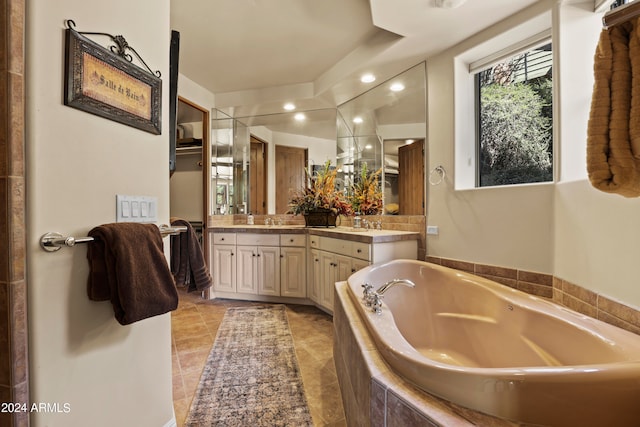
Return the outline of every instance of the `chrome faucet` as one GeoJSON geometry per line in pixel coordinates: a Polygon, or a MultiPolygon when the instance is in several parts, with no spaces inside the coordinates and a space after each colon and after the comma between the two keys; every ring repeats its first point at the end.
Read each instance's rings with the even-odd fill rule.
{"type": "Polygon", "coordinates": [[[373,289],[373,285],[372,285],[368,283],[365,283],[361,285],[363,288],[363,302],[367,307],[371,307],[373,300],[374,293],[373,289]]]}
{"type": "Polygon", "coordinates": [[[373,312],[377,314],[382,314],[382,300],[383,296],[390,288],[395,286],[401,284],[408,287],[415,288],[415,283],[408,279],[392,279],[381,286],[375,291],[371,294],[370,299],[371,303],[366,305],[371,307],[373,312]]]}
{"type": "Polygon", "coordinates": [[[416,286],[414,282],[408,279],[397,279],[397,278],[389,281],[384,284],[378,288],[375,292],[377,294],[381,296],[390,288],[396,285],[400,284],[413,288],[416,286]]]}

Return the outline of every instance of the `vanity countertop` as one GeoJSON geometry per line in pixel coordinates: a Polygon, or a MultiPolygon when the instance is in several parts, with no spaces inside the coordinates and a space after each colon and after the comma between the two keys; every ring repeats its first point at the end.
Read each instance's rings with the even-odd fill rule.
{"type": "Polygon", "coordinates": [[[220,233],[226,232],[237,233],[287,234],[305,234],[336,238],[365,243],[379,243],[409,240],[418,240],[421,234],[417,232],[390,230],[356,230],[350,227],[311,228],[300,225],[285,225],[279,226],[253,225],[239,224],[235,225],[213,226],[208,228],[209,232],[220,233]]]}

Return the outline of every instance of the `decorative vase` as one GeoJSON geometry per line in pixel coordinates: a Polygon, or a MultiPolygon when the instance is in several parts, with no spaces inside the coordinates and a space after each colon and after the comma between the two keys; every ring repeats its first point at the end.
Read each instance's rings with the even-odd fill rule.
{"type": "Polygon", "coordinates": [[[305,220],[305,227],[335,227],[336,225],[337,215],[328,209],[316,209],[316,210],[308,212],[303,215],[305,220]]]}

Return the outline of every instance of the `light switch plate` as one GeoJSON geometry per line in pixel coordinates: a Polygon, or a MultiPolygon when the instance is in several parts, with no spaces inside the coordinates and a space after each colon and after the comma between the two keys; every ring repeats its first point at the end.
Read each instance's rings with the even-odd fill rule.
{"type": "Polygon", "coordinates": [[[157,223],[157,197],[145,196],[116,195],[116,222],[134,222],[157,223]]]}

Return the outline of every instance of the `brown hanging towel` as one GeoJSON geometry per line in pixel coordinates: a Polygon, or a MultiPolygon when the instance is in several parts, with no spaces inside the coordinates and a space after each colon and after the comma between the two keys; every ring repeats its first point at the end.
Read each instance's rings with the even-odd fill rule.
{"type": "Polygon", "coordinates": [[[198,291],[202,291],[208,288],[212,285],[212,280],[199,242],[195,231],[189,221],[175,217],[170,218],[171,226],[187,226],[187,231],[178,235],[171,236],[171,271],[174,276],[175,282],[177,286],[187,286],[188,292],[198,291]]]}
{"type": "Polygon", "coordinates": [[[153,224],[131,223],[113,223],[95,227],[88,234],[96,240],[89,243],[87,255],[90,266],[90,274],[88,282],[88,295],[91,300],[98,301],[110,300],[114,310],[114,314],[119,323],[125,325],[154,316],[164,314],[177,308],[178,296],[174,281],[164,254],[162,237],[157,226],[153,224]]]}
{"type": "Polygon", "coordinates": [[[596,188],[604,192],[620,194],[625,197],[640,197],[640,116],[640,42],[638,38],[638,18],[630,21],[602,30],[594,59],[594,87],[588,124],[587,147],[587,169],[590,182],[596,188]]]}

